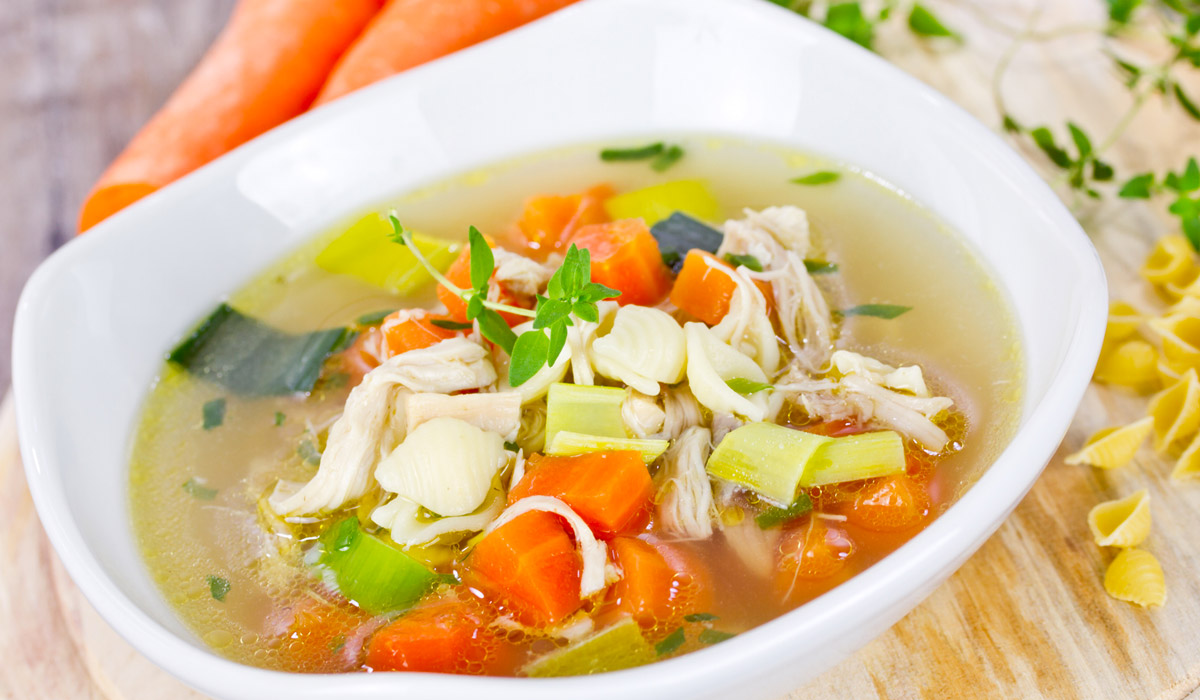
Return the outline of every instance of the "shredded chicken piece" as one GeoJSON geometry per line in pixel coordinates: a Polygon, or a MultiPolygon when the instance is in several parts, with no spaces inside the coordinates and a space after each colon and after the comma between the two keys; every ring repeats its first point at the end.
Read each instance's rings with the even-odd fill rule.
{"type": "Polygon", "coordinates": [[[597,303],[599,318],[597,324],[575,318],[572,325],[568,330],[567,350],[570,356],[570,366],[573,382],[578,385],[593,385],[595,381],[595,373],[589,358],[591,347],[601,327],[608,322],[619,308],[616,302],[602,301],[597,303]]]}
{"type": "Polygon", "coordinates": [[[371,483],[373,467],[403,439],[406,428],[403,405],[398,396],[405,391],[434,392],[442,393],[487,387],[495,381],[496,376],[486,349],[463,338],[453,338],[429,347],[404,353],[391,358],[367,374],[361,383],[350,392],[342,415],[331,428],[317,473],[307,484],[279,481],[269,499],[269,504],[276,513],[286,516],[305,515],[332,511],[363,495],[371,483]]]}
{"type": "Polygon", "coordinates": [[[710,422],[712,447],[716,447],[729,433],[746,424],[745,421],[730,413],[714,413],[710,422]]]}
{"type": "Polygon", "coordinates": [[[507,291],[522,297],[531,298],[543,291],[554,271],[553,268],[516,253],[500,248],[493,248],[495,263],[494,280],[507,291]]]}
{"type": "Polygon", "coordinates": [[[659,490],[657,510],[659,522],[665,531],[683,539],[707,539],[713,534],[712,517],[714,509],[712,489],[705,467],[710,450],[711,431],[703,427],[693,426],[684,431],[672,444],[664,456],[664,480],[659,490]]]}
{"type": "Polygon", "coordinates": [[[662,429],[661,437],[671,440],[677,439],[687,428],[702,424],[704,420],[702,408],[686,384],[666,388],[664,402],[665,420],[662,429]]]}
{"type": "Polygon", "coordinates": [[[744,209],[744,219],[727,221],[723,228],[725,236],[721,246],[718,250],[718,256],[723,258],[725,254],[752,255],[769,270],[783,251],[790,251],[804,258],[811,247],[809,226],[806,212],[796,206],[768,207],[760,211],[744,209]]]}
{"type": "Polygon", "coordinates": [[[843,375],[860,375],[875,384],[894,390],[908,392],[918,397],[927,398],[931,396],[926,384],[920,366],[913,365],[897,368],[886,364],[876,359],[846,350],[838,350],[833,353],[831,360],[834,370],[843,375]]]}
{"type": "Polygon", "coordinates": [[[744,518],[738,524],[725,526],[722,531],[727,544],[750,572],[761,578],[769,578],[775,569],[775,556],[778,550],[782,531],[778,528],[761,529],[752,518],[744,518]]]}
{"type": "Polygon", "coordinates": [[[516,392],[482,393],[455,395],[420,393],[405,395],[406,432],[410,433],[420,425],[435,418],[445,417],[456,418],[481,429],[501,435],[506,442],[515,440],[521,426],[521,397],[516,392]]]}
{"type": "Polygon", "coordinates": [[[825,298],[806,268],[802,257],[790,251],[783,255],[783,265],[761,277],[771,281],[776,303],[776,309],[785,338],[798,361],[811,371],[816,371],[827,366],[832,350],[834,330],[832,316],[825,298]]]}
{"type": "MultiPolygon", "coordinates": [[[[715,335],[742,353],[753,358],[766,375],[772,375],[779,367],[781,356],[778,342],[768,313],[766,300],[762,292],[749,277],[747,268],[739,267],[730,275],[736,286],[731,298],[728,311],[719,323],[712,328],[715,335]]],[[[717,264],[707,257],[706,262],[711,265],[717,264]]]]}
{"type": "Polygon", "coordinates": [[[641,439],[661,437],[666,417],[666,413],[659,403],[656,397],[648,396],[630,388],[622,404],[621,411],[623,420],[627,429],[636,437],[641,439]]]}
{"type": "Polygon", "coordinates": [[[928,449],[940,451],[950,439],[945,432],[930,419],[953,405],[952,399],[942,397],[922,398],[899,393],[877,385],[861,376],[851,375],[840,381],[847,400],[855,405],[860,419],[864,421],[874,420],[916,440],[928,449]]]}

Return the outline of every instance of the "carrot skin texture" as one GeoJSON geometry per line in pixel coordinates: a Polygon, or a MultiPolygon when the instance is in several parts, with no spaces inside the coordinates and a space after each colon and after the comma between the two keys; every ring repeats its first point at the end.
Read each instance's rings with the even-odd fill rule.
{"type": "Polygon", "coordinates": [[[452,320],[445,317],[438,316],[427,312],[415,315],[404,321],[399,321],[400,312],[396,312],[385,319],[381,327],[389,357],[413,350],[429,347],[457,335],[456,331],[439,327],[433,324],[432,320],[452,320]]]}
{"type": "Polygon", "coordinates": [[[425,601],[376,632],[367,646],[366,665],[375,671],[394,671],[456,673],[468,672],[472,664],[481,664],[474,672],[491,675],[500,672],[506,660],[502,641],[488,627],[493,617],[479,601],[450,599],[425,601]]]}
{"type": "Polygon", "coordinates": [[[552,252],[565,252],[569,240],[578,229],[588,225],[609,222],[603,203],[614,195],[613,187],[602,183],[577,194],[567,195],[538,195],[527,200],[517,226],[516,239],[522,252],[536,259],[544,259],[552,252]]]}
{"type": "Polygon", "coordinates": [[[648,521],[654,486],[639,452],[634,451],[612,451],[565,457],[532,456],[527,464],[525,476],[510,490],[509,504],[527,496],[542,495],[560,499],[574,510],[589,526],[597,537],[605,538],[623,534],[633,534],[643,529],[648,521]]]}
{"type": "Polygon", "coordinates": [[[333,70],[315,102],[320,105],[395,74],[491,38],[571,4],[574,0],[399,0],[392,0],[370,24],[333,70]]]}
{"type": "Polygon", "coordinates": [[[257,136],[307,110],[336,62],[382,6],[385,0],[242,0],[236,7],[225,29],[188,77],[101,176],[83,204],[78,229],[83,232],[110,215],[257,136]]]}
{"type": "Polygon", "coordinates": [[[620,304],[655,305],[663,299],[671,288],[670,271],[663,262],[657,242],[641,218],[621,220],[582,227],[572,237],[571,242],[590,253],[592,280],[622,292],[615,300],[620,304]]]}

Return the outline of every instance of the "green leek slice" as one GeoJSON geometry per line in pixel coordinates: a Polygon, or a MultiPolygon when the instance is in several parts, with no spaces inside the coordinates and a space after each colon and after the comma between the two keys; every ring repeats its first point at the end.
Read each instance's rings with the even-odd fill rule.
{"type": "Polygon", "coordinates": [[[625,669],[647,664],[654,661],[656,657],[655,649],[646,641],[637,623],[631,617],[625,619],[585,639],[559,650],[548,653],[522,668],[524,675],[535,677],[557,677],[595,674],[625,669]]]}
{"type": "Polygon", "coordinates": [[[422,598],[439,580],[438,576],[409,555],[378,537],[364,531],[356,518],[350,517],[332,526],[321,537],[322,555],[319,561],[334,573],[340,593],[370,614],[381,614],[406,609],[422,598]]]}
{"type": "Polygon", "coordinates": [[[660,439],[615,438],[565,431],[559,431],[548,445],[545,454],[553,456],[571,456],[595,452],[618,451],[630,450],[640,452],[644,462],[649,465],[669,448],[669,441],[660,439]]]}
{"type": "Polygon", "coordinates": [[[712,476],[741,485],[781,505],[793,503],[806,469],[816,453],[823,445],[832,442],[833,438],[813,434],[770,423],[751,423],[729,433],[718,445],[707,462],[707,471],[712,476]]]}
{"type": "Polygon", "coordinates": [[[800,481],[802,488],[886,476],[902,472],[906,467],[903,440],[895,431],[879,431],[837,438],[821,447],[811,460],[800,481]]]}
{"type": "MultiPolygon", "coordinates": [[[[328,272],[353,276],[369,284],[399,295],[408,295],[434,280],[409,249],[391,241],[388,236],[393,230],[387,218],[374,212],[361,219],[330,243],[316,258],[316,264],[328,272]]],[[[461,243],[414,233],[414,243],[433,267],[444,273],[453,262],[461,250],[461,243]]]]}
{"type": "Polygon", "coordinates": [[[627,434],[621,411],[621,407],[626,395],[625,389],[612,387],[590,386],[562,383],[553,383],[548,390],[545,441],[547,445],[551,444],[556,434],[563,431],[615,438],[625,438],[627,434]]]}
{"type": "Polygon", "coordinates": [[[615,196],[606,201],[605,208],[612,219],[642,218],[650,227],[678,212],[682,212],[699,221],[720,221],[720,207],[708,187],[701,180],[679,180],[649,187],[615,196]]]}

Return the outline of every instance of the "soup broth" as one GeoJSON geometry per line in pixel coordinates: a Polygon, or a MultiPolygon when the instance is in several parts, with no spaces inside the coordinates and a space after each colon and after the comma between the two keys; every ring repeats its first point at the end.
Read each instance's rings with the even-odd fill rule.
{"type": "MultiPolygon", "coordinates": [[[[770,206],[793,205],[807,211],[815,249],[807,258],[836,264],[836,271],[813,275],[833,310],[845,310],[876,303],[912,307],[893,319],[851,313],[839,320],[837,346],[896,365],[919,365],[932,395],[953,399],[953,409],[935,420],[951,440],[937,455],[906,439],[907,472],[923,490],[927,512],[910,528],[865,528],[849,509],[878,479],[815,487],[810,493],[814,511],[765,530],[752,522],[765,503],[744,488],[724,496],[712,538],[674,541],[651,525],[636,537],[702,572],[702,603],[685,618],[641,620],[641,635],[665,657],[692,650],[763,623],[810,600],[886,556],[947,508],[979,477],[1009,440],[1019,419],[1023,381],[1021,345],[1008,303],[969,246],[928,212],[872,175],[773,146],[721,139],[690,139],[683,159],[664,173],[654,172],[645,161],[603,163],[592,145],[543,153],[461,176],[384,203],[407,228],[444,239],[463,240],[470,225],[489,235],[511,229],[531,194],[570,194],[607,182],[620,194],[671,180],[698,179],[705,182],[722,209],[713,224],[770,206]],[[838,181],[817,186],[794,184],[788,180],[818,170],[837,170],[838,181]],[[746,547],[774,557],[756,561],[746,547]]],[[[313,544],[343,515],[357,513],[366,524],[373,501],[332,514],[273,520],[266,498],[280,479],[304,483],[316,473],[321,447],[359,377],[334,354],[309,394],[245,398],[168,363],[150,391],[132,449],[130,496],[134,527],[150,574],[185,623],[220,655],[263,668],[316,672],[362,670],[368,641],[398,613],[373,616],[340,599],[327,573],[314,566],[313,544]]],[[[345,227],[340,227],[297,251],[231,297],[230,304],[244,314],[292,334],[355,324],[365,313],[437,306],[433,279],[403,298],[349,276],[326,272],[313,261],[345,227]]],[[[508,621],[479,659],[461,658],[443,670],[519,674],[530,661],[569,644],[573,633],[508,621]]],[[[449,549],[419,554],[449,584],[463,576],[462,554],[479,540],[474,536],[449,549]]],[[[778,421],[830,434],[854,431],[853,421],[815,423],[801,409],[785,408],[778,421]]],[[[595,601],[583,607],[594,614],[590,629],[604,629],[609,613],[595,601]]],[[[482,606],[474,592],[457,593],[482,606]]]]}

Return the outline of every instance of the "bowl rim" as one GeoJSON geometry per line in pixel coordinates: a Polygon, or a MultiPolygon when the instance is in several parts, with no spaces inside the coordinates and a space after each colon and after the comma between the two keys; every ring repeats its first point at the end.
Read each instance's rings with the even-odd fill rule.
{"type": "MultiPolygon", "coordinates": [[[[611,697],[617,693],[678,695],[685,686],[710,691],[715,677],[743,677],[747,669],[780,668],[788,659],[779,651],[801,643],[804,632],[836,618],[851,627],[881,613],[887,605],[861,602],[887,599],[889,587],[902,580],[919,580],[927,590],[910,585],[922,599],[936,576],[924,572],[957,568],[1002,522],[1032,486],[1064,435],[1086,388],[1103,334],[1106,312],[1104,304],[1088,298],[1068,335],[1067,349],[1041,400],[1022,418],[1022,426],[979,479],[942,516],[883,560],[817,599],[753,629],[724,644],[644,667],[611,673],[598,678],[537,679],[448,676],[436,674],[294,674],[245,666],[196,647],[156,622],[119,589],[86,546],[66,500],[60,466],[44,456],[42,417],[54,414],[32,385],[31,364],[37,348],[32,320],[62,271],[81,259],[102,255],[112,239],[140,235],[135,228],[123,228],[129,212],[121,212],[55,253],[30,278],[19,302],[14,331],[13,382],[22,455],[31,492],[42,524],[69,574],[104,619],[140,652],[187,684],[214,693],[254,698],[267,691],[302,698],[349,696],[368,698],[393,697],[398,691],[509,692],[530,698],[573,697],[611,697]]],[[[232,175],[251,153],[300,134],[323,121],[409,89],[444,66],[484,60],[494,46],[536,41],[547,22],[583,24],[606,13],[627,13],[638,6],[635,0],[586,0],[547,18],[352,94],[275,129],[130,207],[132,211],[182,198],[203,189],[211,180],[232,175]]],[[[918,95],[945,118],[972,132],[989,155],[1020,174],[1030,195],[1041,201],[1063,243],[1080,263],[1088,289],[1107,289],[1099,257],[1083,231],[1040,177],[1000,138],[943,95],[865,50],[859,58],[918,95]]],[[[781,8],[760,0],[660,0],[654,5],[690,17],[726,12],[750,13],[776,25],[788,23],[799,36],[818,42],[849,42],[781,8]]]]}

